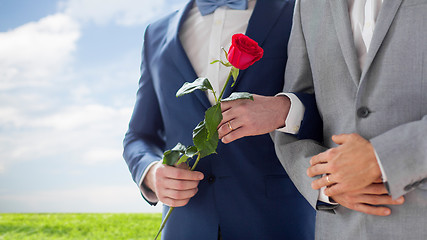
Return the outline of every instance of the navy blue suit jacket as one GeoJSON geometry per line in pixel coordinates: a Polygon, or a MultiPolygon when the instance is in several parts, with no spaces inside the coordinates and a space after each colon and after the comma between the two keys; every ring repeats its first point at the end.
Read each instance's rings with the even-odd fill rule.
{"type": "MultiPolygon", "coordinates": [[[[216,153],[202,159],[196,169],[204,173],[205,179],[200,182],[198,192],[186,206],[175,209],[167,223],[162,235],[162,239],[187,240],[217,240],[219,227],[223,239],[258,239],[314,239],[314,230],[315,212],[297,190],[284,170],[276,156],[271,137],[267,134],[261,136],[247,137],[226,145],[220,142],[216,153]]],[[[145,33],[142,57],[141,75],[135,108],[124,141],[124,156],[134,180],[137,184],[148,164],[161,159],[163,151],[170,149],[180,142],[187,146],[192,144],[192,130],[204,117],[204,113],[211,104],[203,91],[197,91],[179,98],[175,97],[176,91],[186,82],[193,82],[197,77],[179,40],[178,31],[185,19],[186,14],[192,6],[193,0],[186,7],[148,26],[145,33]]],[[[264,50],[264,57],[252,66],[241,72],[234,87],[227,86],[224,96],[228,96],[233,91],[244,91],[262,95],[272,96],[282,91],[284,74],[287,57],[287,44],[291,28],[294,0],[258,0],[248,26],[246,34],[257,42],[264,50]]],[[[312,129],[322,130],[320,126],[312,124],[312,117],[302,122],[310,127],[301,127],[300,136],[316,137],[312,129]]],[[[313,96],[306,96],[302,99],[309,115],[316,111],[313,96]]],[[[168,210],[165,206],[164,213],[168,210]]]]}

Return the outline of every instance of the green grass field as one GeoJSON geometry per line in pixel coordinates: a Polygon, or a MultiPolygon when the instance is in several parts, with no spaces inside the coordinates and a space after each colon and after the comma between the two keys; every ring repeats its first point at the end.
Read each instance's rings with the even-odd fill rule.
{"type": "Polygon", "coordinates": [[[153,239],[161,223],[161,214],[0,214],[0,240],[49,240],[54,239],[65,240],[76,239],[99,240],[112,239],[116,240],[125,239],[136,239],[140,240],[153,239]]]}

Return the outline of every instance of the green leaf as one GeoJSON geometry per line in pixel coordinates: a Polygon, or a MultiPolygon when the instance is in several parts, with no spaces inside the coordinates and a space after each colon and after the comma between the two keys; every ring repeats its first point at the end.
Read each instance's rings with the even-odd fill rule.
{"type": "Polygon", "coordinates": [[[232,83],[231,87],[234,87],[235,84],[239,74],[239,69],[234,67],[232,67],[231,72],[232,72],[233,80],[233,85],[232,83]]]}
{"type": "Polygon", "coordinates": [[[185,150],[185,155],[184,153],[176,164],[177,165],[187,162],[187,160],[193,158],[196,154],[197,156],[198,151],[196,147],[194,146],[188,146],[185,150]]]}
{"type": "Polygon", "coordinates": [[[185,156],[186,155],[190,158],[191,158],[198,153],[198,149],[194,146],[191,146],[187,147],[187,148],[185,152],[185,156]]]}
{"type": "Polygon", "coordinates": [[[185,145],[181,144],[182,143],[177,143],[177,144],[172,150],[172,151],[176,151],[181,153],[185,153],[186,148],[185,145]]]}
{"type": "Polygon", "coordinates": [[[223,116],[222,115],[221,107],[220,103],[217,104],[209,108],[205,113],[205,123],[208,135],[207,138],[210,138],[212,135],[213,134],[218,131],[217,129],[219,124],[222,120],[223,116]]]}
{"type": "Polygon", "coordinates": [[[201,155],[201,159],[202,158],[216,152],[216,150],[218,143],[219,138],[218,137],[218,133],[217,131],[208,138],[208,132],[206,128],[205,121],[201,121],[196,127],[193,131],[193,142],[195,146],[198,150],[201,155]]]}
{"type": "Polygon", "coordinates": [[[183,95],[191,93],[196,90],[203,90],[201,91],[212,90],[213,92],[213,88],[211,84],[207,78],[197,78],[194,82],[190,83],[188,82],[184,83],[182,87],[177,91],[176,96],[177,97],[183,96],[183,95]]]}
{"type": "Polygon", "coordinates": [[[226,98],[221,100],[221,102],[225,102],[230,101],[241,99],[249,99],[253,101],[254,100],[252,94],[245,92],[233,92],[230,96],[226,98]]]}
{"type": "Polygon", "coordinates": [[[173,166],[179,161],[180,157],[180,155],[185,153],[185,146],[180,143],[178,143],[173,149],[165,151],[163,155],[163,164],[170,165],[168,166],[173,166]]]}
{"type": "Polygon", "coordinates": [[[176,164],[177,166],[181,164],[181,163],[185,163],[188,159],[189,157],[187,155],[183,154],[176,164]]]}

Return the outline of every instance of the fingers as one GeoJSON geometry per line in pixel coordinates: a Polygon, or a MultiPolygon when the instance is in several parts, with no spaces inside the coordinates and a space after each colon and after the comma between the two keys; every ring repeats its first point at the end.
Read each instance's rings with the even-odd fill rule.
{"type": "Polygon", "coordinates": [[[338,183],[333,185],[329,187],[327,187],[324,191],[325,195],[328,196],[332,196],[341,194],[347,192],[349,192],[348,188],[349,187],[342,183],[338,183]]]}
{"type": "Polygon", "coordinates": [[[178,207],[185,206],[194,195],[198,192],[197,188],[193,189],[192,189],[184,191],[179,191],[170,189],[166,189],[163,193],[164,195],[158,197],[160,198],[163,203],[171,207],[178,207]]]}
{"type": "Polygon", "coordinates": [[[191,198],[197,193],[200,180],[202,180],[204,176],[201,172],[191,171],[187,169],[183,169],[169,166],[165,165],[160,165],[157,169],[155,173],[155,192],[160,201],[169,206],[174,207],[178,207],[186,205],[191,198]]]}
{"type": "Polygon", "coordinates": [[[224,122],[221,122],[218,128],[218,131],[219,139],[221,139],[234,131],[235,131],[242,127],[242,123],[237,119],[232,119],[228,121],[223,123],[224,122]]]}
{"type": "Polygon", "coordinates": [[[343,194],[331,197],[334,201],[347,208],[364,213],[372,215],[383,216],[387,216],[391,214],[391,209],[383,205],[400,205],[404,203],[403,197],[396,200],[392,200],[391,196],[385,195],[380,195],[362,194],[356,191],[357,192],[343,194]]]}
{"type": "Polygon", "coordinates": [[[373,206],[365,204],[360,203],[358,204],[354,204],[351,209],[364,213],[372,215],[381,216],[387,216],[391,214],[391,210],[388,208],[387,207],[373,206]]]}
{"type": "Polygon", "coordinates": [[[204,176],[203,177],[203,173],[196,171],[192,171],[185,169],[178,168],[162,164],[157,170],[156,173],[156,177],[161,178],[167,178],[180,180],[197,181],[202,180],[204,176]]]}
{"type": "Polygon", "coordinates": [[[372,215],[383,216],[387,216],[391,214],[391,209],[382,205],[400,205],[404,203],[404,198],[402,197],[396,200],[392,200],[391,196],[385,195],[380,195],[358,194],[342,194],[344,195],[339,195],[332,197],[332,199],[347,208],[364,213],[372,215]]]}
{"type": "Polygon", "coordinates": [[[229,110],[235,103],[236,105],[235,101],[228,101],[224,102],[221,102],[221,111],[223,112],[229,110]]]}
{"type": "MultiPolygon", "coordinates": [[[[317,190],[324,186],[330,186],[336,183],[332,181],[331,175],[326,175],[322,177],[313,181],[311,184],[312,188],[317,190]]],[[[317,165],[315,166],[321,167],[321,165],[317,165]]]]}
{"type": "Polygon", "coordinates": [[[388,192],[384,184],[382,183],[375,183],[374,181],[374,183],[360,190],[361,193],[365,194],[380,195],[384,194],[388,194],[388,192]]]}
{"type": "MultiPolygon", "coordinates": [[[[307,170],[307,174],[309,177],[313,177],[319,175],[331,173],[327,171],[328,165],[327,163],[320,163],[322,164],[317,164],[308,168],[307,170]]],[[[326,178],[325,177],[325,181],[321,181],[324,182],[326,181],[326,178]]],[[[329,179],[331,180],[330,177],[329,179]]]]}
{"type": "Polygon", "coordinates": [[[405,198],[401,197],[395,200],[393,200],[391,196],[387,195],[371,195],[365,194],[367,195],[360,195],[358,200],[359,202],[371,205],[400,205],[404,203],[404,199],[405,198]]]}
{"type": "Polygon", "coordinates": [[[312,166],[320,163],[324,163],[328,162],[328,155],[332,150],[333,149],[329,149],[326,151],[321,153],[314,156],[310,159],[310,163],[312,166]]]}
{"type": "MultiPolygon", "coordinates": [[[[248,136],[251,134],[246,130],[249,128],[243,127],[239,127],[239,128],[232,131],[228,131],[230,132],[224,136],[220,137],[221,141],[224,143],[229,143],[236,140],[246,136],[248,136]]],[[[234,126],[233,127],[234,129],[234,126]]]]}
{"type": "Polygon", "coordinates": [[[332,137],[332,141],[339,145],[341,145],[349,138],[350,134],[342,134],[338,135],[333,135],[332,137]]]}

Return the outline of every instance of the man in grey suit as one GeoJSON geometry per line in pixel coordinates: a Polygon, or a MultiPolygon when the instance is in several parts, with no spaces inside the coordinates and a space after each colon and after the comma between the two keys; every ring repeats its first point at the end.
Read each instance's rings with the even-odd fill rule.
{"type": "MultiPolygon", "coordinates": [[[[316,234],[317,239],[427,239],[427,4],[427,0],[301,0],[296,3],[293,28],[288,49],[288,59],[284,92],[314,92],[324,127],[324,140],[322,144],[309,140],[297,141],[293,136],[276,131],[272,133],[279,159],[299,190],[313,206],[318,208],[319,193],[318,189],[325,188],[324,193],[339,204],[317,213],[316,234]],[[390,195],[395,201],[390,202],[390,195]]],[[[250,111],[256,103],[237,101],[222,107],[228,116],[238,116],[231,120],[243,130],[227,132],[225,126],[219,129],[224,142],[229,142],[241,137],[273,130],[279,126],[269,125],[268,116],[258,116],[250,111]],[[249,118],[244,114],[231,114],[231,111],[251,113],[249,118]]]]}

